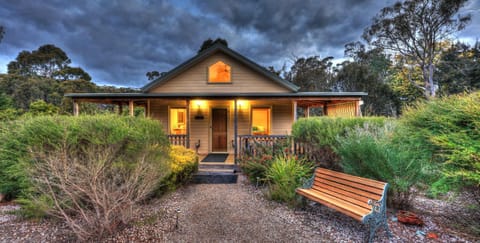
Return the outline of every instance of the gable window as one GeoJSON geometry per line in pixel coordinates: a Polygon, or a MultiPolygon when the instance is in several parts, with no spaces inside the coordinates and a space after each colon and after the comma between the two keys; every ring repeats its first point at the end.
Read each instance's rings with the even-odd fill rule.
{"type": "Polygon", "coordinates": [[[187,121],[186,112],[186,108],[171,108],[170,111],[170,134],[182,135],[186,135],[187,121]]]}
{"type": "Polygon", "coordinates": [[[270,127],[270,120],[271,109],[269,108],[252,108],[252,135],[269,135],[271,130],[270,127]]]}
{"type": "Polygon", "coordinates": [[[208,67],[208,82],[213,83],[230,83],[231,81],[231,67],[223,62],[219,61],[208,67]]]}

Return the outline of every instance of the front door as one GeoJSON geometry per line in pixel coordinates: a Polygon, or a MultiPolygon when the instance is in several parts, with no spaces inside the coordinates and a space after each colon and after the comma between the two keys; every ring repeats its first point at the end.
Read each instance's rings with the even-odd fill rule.
{"type": "Polygon", "coordinates": [[[212,152],[226,152],[227,150],[227,109],[219,109],[215,108],[217,109],[212,109],[212,152]]]}

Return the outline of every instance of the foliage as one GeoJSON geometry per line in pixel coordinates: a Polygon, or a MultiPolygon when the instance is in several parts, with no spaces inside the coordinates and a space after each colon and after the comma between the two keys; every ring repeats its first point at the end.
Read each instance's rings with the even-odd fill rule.
{"type": "Polygon", "coordinates": [[[333,149],[337,144],[337,137],[345,135],[347,130],[356,126],[363,126],[364,123],[368,122],[379,126],[383,125],[386,119],[381,117],[355,118],[341,118],[319,117],[313,117],[315,118],[300,119],[292,125],[292,134],[296,142],[300,142],[303,143],[310,148],[310,156],[318,165],[323,167],[337,170],[341,169],[339,163],[339,159],[333,149]]]}
{"type": "Polygon", "coordinates": [[[366,123],[361,126],[357,126],[348,130],[344,136],[338,138],[338,144],[335,150],[341,157],[341,162],[344,172],[350,174],[382,181],[388,182],[390,186],[388,200],[389,205],[398,208],[407,208],[411,206],[411,201],[413,194],[411,188],[424,180],[424,166],[429,154],[425,150],[419,149],[419,143],[414,143],[402,136],[395,123],[387,122],[382,126],[366,123]]]}
{"type": "Polygon", "coordinates": [[[248,177],[251,182],[256,184],[265,182],[267,177],[266,172],[270,166],[273,161],[272,155],[266,154],[261,155],[253,156],[248,156],[241,158],[239,163],[243,173],[248,177]]]}
{"type": "Polygon", "coordinates": [[[167,73],[165,72],[154,71],[156,70],[152,71],[150,71],[146,73],[146,75],[149,81],[152,81],[160,77],[161,77],[167,73]]]}
{"type": "Polygon", "coordinates": [[[3,93],[0,93],[0,110],[4,110],[9,108],[13,108],[13,101],[10,97],[3,93]]]}
{"type": "MultiPolygon", "coordinates": [[[[124,88],[117,88],[109,86],[98,86],[93,83],[89,74],[79,67],[74,67],[68,66],[71,62],[66,53],[61,49],[53,45],[44,45],[33,51],[23,51],[19,53],[15,61],[10,62],[8,69],[8,74],[0,74],[0,90],[13,101],[13,105],[12,109],[16,109],[16,113],[21,113],[29,110],[31,102],[42,100],[59,108],[59,114],[72,113],[73,107],[71,99],[64,97],[64,93],[107,92],[111,93],[126,92],[134,92],[134,89],[124,88]]],[[[93,114],[110,110],[112,106],[108,105],[81,104],[82,113],[93,114]]]]}
{"type": "Polygon", "coordinates": [[[393,51],[401,55],[414,64],[418,65],[422,72],[423,86],[425,97],[435,96],[436,89],[433,80],[433,73],[436,62],[435,58],[439,52],[439,42],[447,38],[457,31],[462,30],[470,20],[470,15],[460,16],[456,20],[454,17],[467,1],[465,0],[443,0],[439,1],[435,0],[409,0],[402,2],[398,2],[388,7],[383,8],[374,18],[371,26],[365,29],[363,36],[366,40],[374,46],[393,51]]]}
{"type": "Polygon", "coordinates": [[[335,88],[336,91],[351,92],[360,92],[360,91],[368,93],[368,96],[362,98],[364,104],[362,107],[362,114],[367,115],[375,115],[394,116],[398,115],[400,107],[399,106],[399,101],[390,86],[381,79],[379,73],[373,72],[374,69],[368,64],[363,64],[359,62],[346,62],[342,64],[342,68],[337,72],[335,88]]]}
{"type": "Polygon", "coordinates": [[[422,82],[422,77],[421,70],[417,67],[409,67],[400,61],[392,68],[392,72],[388,79],[389,85],[394,93],[399,99],[401,103],[401,107],[403,108],[411,105],[417,101],[425,99],[424,93],[422,89],[418,84],[422,82]]]}
{"type": "Polygon", "coordinates": [[[276,156],[283,155],[287,152],[291,146],[291,139],[287,139],[283,140],[278,140],[274,143],[272,145],[261,142],[254,141],[250,143],[248,151],[244,151],[244,155],[240,160],[239,164],[242,170],[249,178],[252,183],[259,184],[259,183],[263,184],[267,181],[266,172],[270,166],[276,156]]]}
{"type": "Polygon", "coordinates": [[[217,40],[211,40],[213,39],[209,38],[203,42],[200,48],[197,53],[199,53],[205,50],[206,50],[217,43],[219,43],[227,47],[228,47],[228,43],[225,39],[219,38],[215,39],[217,40]]]}
{"type": "Polygon", "coordinates": [[[333,57],[328,57],[321,59],[317,56],[312,56],[305,58],[297,58],[292,66],[291,65],[290,71],[285,74],[285,78],[296,85],[300,87],[300,91],[330,91],[332,87],[332,77],[333,75],[331,70],[333,57]]]}
{"type": "Polygon", "coordinates": [[[172,145],[169,155],[170,161],[170,174],[163,179],[160,184],[161,184],[160,192],[167,190],[174,190],[180,185],[186,184],[188,182],[192,179],[193,175],[198,169],[198,157],[194,151],[181,146],[172,145]]]}
{"type": "Polygon", "coordinates": [[[36,116],[41,115],[53,115],[58,113],[59,109],[59,108],[51,104],[49,104],[42,100],[37,100],[37,101],[30,103],[29,114],[36,116]]]}
{"type": "Polygon", "coordinates": [[[0,110],[0,122],[3,121],[9,121],[17,119],[21,114],[21,111],[12,108],[8,108],[6,109],[0,110]]]}
{"type": "Polygon", "coordinates": [[[296,194],[295,189],[302,185],[302,180],[312,175],[313,165],[302,160],[299,160],[292,156],[287,156],[279,156],[274,159],[271,165],[266,172],[266,174],[269,184],[269,195],[272,200],[286,202],[292,206],[296,206],[296,194]]]}
{"type": "Polygon", "coordinates": [[[62,49],[50,44],[46,44],[31,52],[25,50],[19,53],[15,61],[10,62],[8,65],[8,74],[15,74],[26,77],[29,76],[39,76],[61,80],[82,79],[90,81],[91,77],[82,69],[78,67],[71,67],[68,65],[72,62],[67,55],[62,49]]]}
{"type": "Polygon", "coordinates": [[[140,203],[150,195],[158,184],[158,179],[163,177],[167,172],[168,165],[160,160],[164,153],[158,144],[150,144],[135,153],[137,157],[132,160],[124,161],[123,152],[126,140],[111,144],[104,143],[109,139],[105,136],[95,138],[99,140],[78,144],[68,144],[68,131],[65,131],[63,141],[52,150],[46,151],[40,146],[32,148],[34,162],[28,173],[33,183],[33,189],[40,194],[32,196],[30,204],[43,206],[47,214],[63,220],[81,241],[100,239],[121,229],[130,223],[141,207],[140,203]]]}
{"type": "Polygon", "coordinates": [[[453,94],[459,94],[480,89],[480,42],[477,41],[471,48],[468,44],[458,43],[452,43],[450,47],[441,53],[435,74],[438,78],[438,82],[440,87],[439,93],[443,96],[453,94]]]}
{"type": "MultiPolygon", "coordinates": [[[[402,122],[408,129],[409,136],[421,139],[425,144],[429,144],[435,156],[433,161],[440,166],[441,171],[436,183],[433,184],[433,192],[443,192],[451,190],[459,190],[472,187],[473,191],[480,189],[480,142],[480,101],[480,92],[476,92],[468,95],[457,95],[433,100],[426,103],[420,103],[416,106],[406,110],[402,120],[402,122]]],[[[476,199],[480,202],[480,198],[476,199]]]]}
{"type": "Polygon", "coordinates": [[[75,152],[78,156],[82,157],[88,146],[102,146],[106,149],[112,146],[121,146],[122,149],[116,152],[113,160],[115,164],[134,165],[144,151],[154,145],[158,148],[149,152],[155,154],[155,163],[164,164],[165,160],[168,141],[157,122],[141,118],[121,117],[112,115],[106,116],[91,116],[69,117],[60,116],[44,117],[25,117],[21,119],[5,123],[0,128],[0,192],[6,194],[9,198],[16,197],[28,198],[37,195],[27,171],[32,165],[34,158],[32,152],[48,155],[56,153],[65,142],[68,147],[69,154],[75,152]]]}

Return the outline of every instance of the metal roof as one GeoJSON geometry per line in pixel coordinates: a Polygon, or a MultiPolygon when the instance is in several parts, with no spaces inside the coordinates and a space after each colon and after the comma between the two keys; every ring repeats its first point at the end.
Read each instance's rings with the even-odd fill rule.
{"type": "Polygon", "coordinates": [[[202,99],[200,98],[208,99],[235,98],[239,99],[244,98],[295,98],[299,99],[304,98],[326,98],[355,97],[367,96],[369,93],[361,92],[297,92],[295,93],[73,93],[65,94],[66,97],[70,97],[76,99],[147,99],[151,98],[164,99],[202,99]]]}

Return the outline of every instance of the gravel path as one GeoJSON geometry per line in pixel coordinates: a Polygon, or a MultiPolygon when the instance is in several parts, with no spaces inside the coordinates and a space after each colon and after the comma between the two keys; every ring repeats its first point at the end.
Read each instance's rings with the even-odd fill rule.
{"type": "MultiPolygon", "coordinates": [[[[237,184],[212,184],[188,185],[157,200],[145,206],[134,224],[115,235],[103,240],[105,242],[358,242],[362,241],[363,234],[365,227],[352,219],[325,207],[312,203],[303,210],[294,210],[282,204],[266,200],[261,191],[252,186],[241,176],[237,184]]],[[[381,229],[378,233],[377,242],[480,242],[480,237],[455,232],[445,226],[445,217],[450,215],[438,212],[449,212],[449,208],[458,209],[451,204],[436,200],[421,198],[415,208],[430,212],[421,214],[426,226],[408,226],[393,221],[390,214],[388,222],[394,236],[389,240],[381,229]],[[436,240],[427,239],[423,236],[415,233],[419,231],[438,233],[440,238],[436,240]]],[[[39,222],[23,221],[5,213],[0,206],[0,242],[57,242],[74,241],[73,237],[61,223],[49,221],[39,222]]],[[[470,216],[478,217],[478,213],[470,216]]]]}

